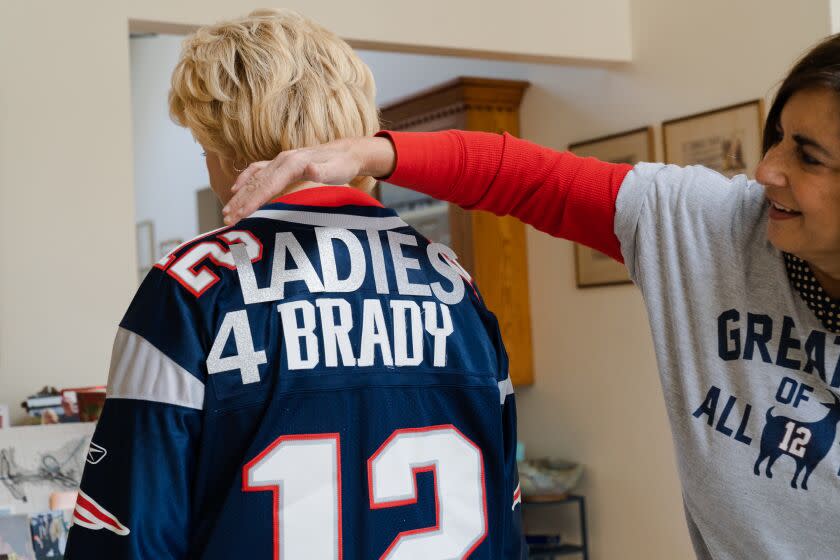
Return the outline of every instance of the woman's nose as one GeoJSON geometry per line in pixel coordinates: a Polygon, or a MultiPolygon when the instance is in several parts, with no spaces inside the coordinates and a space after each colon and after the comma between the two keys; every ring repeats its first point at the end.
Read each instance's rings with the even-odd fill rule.
{"type": "Polygon", "coordinates": [[[759,163],[756,169],[755,176],[757,181],[765,186],[776,187],[783,187],[787,186],[787,176],[785,169],[784,162],[778,145],[770,148],[759,163]]]}

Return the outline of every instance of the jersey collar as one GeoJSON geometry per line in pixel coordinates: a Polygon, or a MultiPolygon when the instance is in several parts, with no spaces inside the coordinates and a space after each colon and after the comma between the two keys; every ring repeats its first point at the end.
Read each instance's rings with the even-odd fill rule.
{"type": "Polygon", "coordinates": [[[357,206],[365,206],[384,207],[381,203],[369,195],[355,188],[338,186],[320,186],[305,189],[273,199],[271,203],[281,203],[293,205],[329,207],[335,207],[352,205],[357,206]]]}

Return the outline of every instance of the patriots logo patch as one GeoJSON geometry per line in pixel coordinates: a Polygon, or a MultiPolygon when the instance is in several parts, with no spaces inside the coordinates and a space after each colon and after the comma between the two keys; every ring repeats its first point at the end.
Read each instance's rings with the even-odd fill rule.
{"type": "Polygon", "coordinates": [[[127,536],[131,531],[126,527],[113,515],[82,491],[79,491],[75,509],[73,515],[73,520],[74,524],[88,529],[95,530],[106,529],[120,536],[127,536]]]}
{"type": "Polygon", "coordinates": [[[521,485],[517,484],[513,494],[513,499],[512,510],[514,510],[518,504],[522,503],[521,489],[521,485]]]}

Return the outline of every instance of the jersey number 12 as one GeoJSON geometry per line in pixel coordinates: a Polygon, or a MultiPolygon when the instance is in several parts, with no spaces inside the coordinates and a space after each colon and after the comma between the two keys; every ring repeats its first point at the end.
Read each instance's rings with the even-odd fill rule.
{"type": "MultiPolygon", "coordinates": [[[[485,538],[487,531],[487,513],[483,458],[480,449],[452,425],[396,430],[367,461],[369,500],[372,509],[397,507],[417,503],[416,474],[427,470],[434,474],[437,526],[404,531],[398,534],[382,555],[382,559],[397,560],[447,558],[467,558],[485,538]]],[[[316,560],[342,559],[341,457],[339,433],[281,436],[245,466],[243,472],[243,491],[272,491],[274,498],[274,560],[291,560],[301,558],[316,560]]]]}

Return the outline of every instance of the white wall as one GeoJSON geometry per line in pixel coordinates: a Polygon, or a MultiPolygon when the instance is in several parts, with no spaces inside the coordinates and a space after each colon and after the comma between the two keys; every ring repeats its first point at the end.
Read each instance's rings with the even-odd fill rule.
{"type": "Polygon", "coordinates": [[[112,342],[117,324],[136,286],[132,192],[128,46],[127,24],[118,2],[34,2],[13,0],[0,3],[0,402],[9,403],[14,419],[20,416],[19,404],[29,392],[48,384],[62,387],[104,383],[112,342]]]}
{"type": "MultiPolygon", "coordinates": [[[[630,61],[630,0],[519,0],[514,4],[507,0],[426,0],[421,3],[380,0],[357,0],[350,2],[299,0],[285,0],[281,2],[264,2],[260,5],[290,8],[304,13],[358,46],[387,44],[393,47],[412,49],[422,46],[448,51],[466,51],[478,54],[498,53],[512,57],[615,61],[630,61]]],[[[205,24],[234,15],[244,14],[255,8],[255,3],[244,0],[130,0],[126,5],[128,16],[134,19],[189,24],[205,24]]]]}
{"type": "Polygon", "coordinates": [[[199,234],[195,191],[208,187],[209,183],[201,146],[193,138],[188,130],[175,124],[168,116],[168,94],[171,74],[178,60],[183,37],[161,35],[130,39],[132,117],[133,129],[135,217],[137,221],[153,220],[157,246],[161,241],[175,239],[188,240],[199,234]]]}

